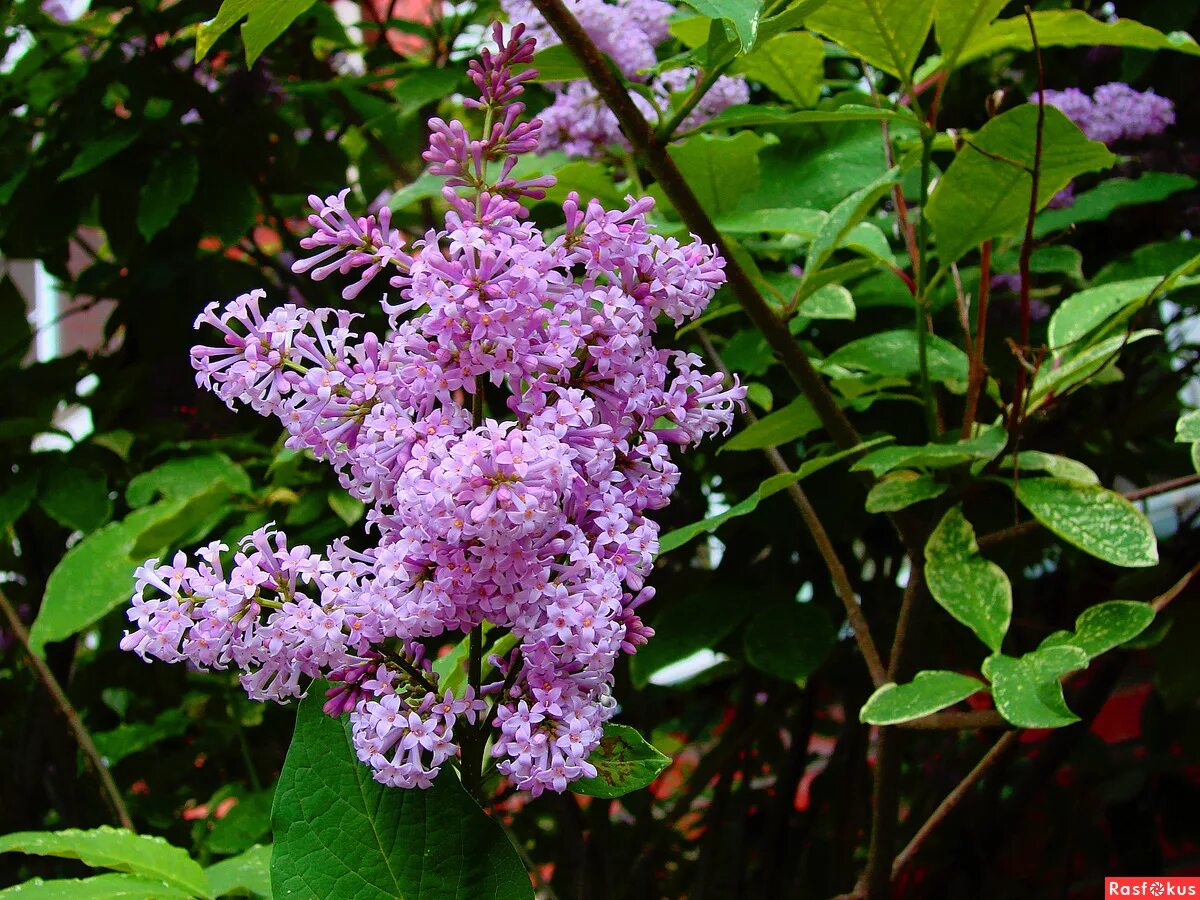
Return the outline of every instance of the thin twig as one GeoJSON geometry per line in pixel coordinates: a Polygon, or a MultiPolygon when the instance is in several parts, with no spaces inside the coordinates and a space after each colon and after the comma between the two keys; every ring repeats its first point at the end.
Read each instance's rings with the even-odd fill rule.
{"type": "Polygon", "coordinates": [[[1160,612],[1176,598],[1200,572],[1200,563],[1197,563],[1170,588],[1151,601],[1151,605],[1156,614],[1160,612]]]}
{"type": "MultiPolygon", "coordinates": [[[[850,625],[875,687],[880,687],[888,680],[882,661],[857,597],[846,571],[817,512],[798,483],[793,482],[787,486],[787,493],[797,508],[826,566],[838,596],[843,605],[850,625]]],[[[705,329],[701,327],[696,330],[698,338],[715,367],[723,374],[728,383],[733,377],[705,329]]],[[[786,474],[792,471],[776,447],[767,447],[762,451],[777,474],[786,474]]],[[[757,416],[748,407],[740,415],[750,425],[758,421],[757,416]]]]}
{"type": "Polygon", "coordinates": [[[973,344],[969,345],[969,366],[968,385],[960,437],[964,440],[969,438],[977,413],[979,400],[987,371],[984,358],[986,330],[990,290],[992,243],[990,239],[981,246],[980,283],[976,308],[976,324],[973,344]]]}
{"type": "Polygon", "coordinates": [[[77,711],[70,702],[54,674],[41,658],[34,652],[30,644],[29,635],[17,613],[4,593],[0,590],[0,610],[4,615],[9,629],[25,652],[33,673],[66,721],[77,744],[99,780],[102,793],[119,824],[130,831],[135,830],[127,808],[108,767],[77,711]]]}
{"type": "Polygon", "coordinates": [[[971,788],[1019,739],[1019,731],[1011,731],[1002,736],[968,774],[944,799],[894,860],[891,872],[891,880],[895,881],[903,870],[920,850],[929,836],[961,802],[971,788]]]}

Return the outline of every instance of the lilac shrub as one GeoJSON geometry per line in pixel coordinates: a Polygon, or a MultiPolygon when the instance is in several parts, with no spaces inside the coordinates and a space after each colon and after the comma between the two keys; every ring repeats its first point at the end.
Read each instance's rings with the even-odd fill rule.
{"type": "Polygon", "coordinates": [[[469,67],[480,98],[465,102],[485,119],[478,139],[459,121],[430,120],[429,170],[445,178],[445,226],[408,246],[386,211],[358,218],[346,209],[347,194],[311,199],[313,232],[301,245],[314,254],[293,267],[314,277],[357,276],[341,294],[350,300],[385,273],[397,294],[381,302],[391,329],[387,334],[357,333],[353,312],[286,305],[267,310],[260,290],[203,311],[196,324],[217,329],[220,344],[192,348],[198,382],[224,400],[281,420],[289,449],[310,451],[335,468],[345,489],[368,505],[367,526],[378,542],[361,552],[341,538],[319,554],[268,525],[243,539],[233,554],[221,543],[140,567],[123,647],[144,657],[218,670],[234,667],[250,698],[279,701],[302,695],[310,678],[329,679],[327,713],[349,713],[356,754],[385,785],[426,788],[445,763],[490,734],[498,771],[534,795],[596,773],[588,758],[614,709],[612,669],[621,653],[634,653],[652,634],[637,612],[655,593],[646,583],[657,549],[658,527],[646,514],[667,504],[680,474],[669,453],[728,428],[745,389],[703,370],[698,356],[654,345],[659,316],[681,323],[700,314],[724,279],[723,262],[708,245],[659,236],[645,222],[653,201],[628,199],[626,209],[608,210],[570,194],[563,205],[565,230],[550,241],[528,219],[523,201],[542,199],[554,179],[517,180],[511,173],[520,155],[537,151],[543,123],[521,120],[523,81],[510,67],[530,62],[535,44],[520,25],[469,67]],[[488,659],[490,675],[457,691],[439,685],[424,641],[482,630],[511,630],[516,648],[488,659]]]}
{"type": "MultiPolygon", "coordinates": [[[[658,123],[659,110],[668,108],[672,94],[693,88],[698,73],[691,67],[672,69],[649,79],[645,72],[656,65],[656,48],[669,37],[668,20],[675,8],[662,0],[568,0],[567,5],[600,50],[607,54],[628,80],[646,83],[654,97],[653,102],[638,92],[631,92],[632,100],[651,124],[658,123]]],[[[600,157],[612,147],[630,149],[616,119],[589,82],[579,80],[558,88],[554,102],[542,114],[545,135],[541,151],[560,150],[572,157],[600,157]]],[[[694,128],[731,106],[749,101],[749,89],[744,79],[736,76],[719,76],[681,124],[682,129],[694,128]]],[[[511,22],[524,24],[543,47],[558,44],[558,37],[529,0],[501,0],[501,5],[511,22]]]]}

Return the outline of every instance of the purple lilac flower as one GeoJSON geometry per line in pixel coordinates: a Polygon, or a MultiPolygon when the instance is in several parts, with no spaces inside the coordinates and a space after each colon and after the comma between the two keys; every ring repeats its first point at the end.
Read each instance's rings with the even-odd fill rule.
{"type": "MultiPolygon", "coordinates": [[[[1089,138],[1109,144],[1122,140],[1136,140],[1163,133],[1167,127],[1175,122],[1174,105],[1170,99],[1156,94],[1151,90],[1138,92],[1126,84],[1115,82],[1097,87],[1091,97],[1077,88],[1069,88],[1063,91],[1049,90],[1044,91],[1044,102],[1059,109],[1080,127],[1089,138]]],[[[1035,103],[1039,95],[1035,94],[1030,100],[1035,103]]]]}
{"type": "MultiPolygon", "coordinates": [[[[639,82],[647,79],[643,71],[655,66],[657,46],[669,37],[668,18],[675,8],[661,0],[619,0],[615,4],[602,0],[569,0],[568,5],[599,49],[608,54],[626,77],[639,82]]],[[[597,157],[614,147],[630,149],[615,117],[588,82],[579,80],[557,88],[554,102],[542,114],[544,133],[541,151],[560,150],[572,157],[597,157]]],[[[730,106],[749,101],[749,87],[741,76],[720,76],[681,125],[684,130],[694,128],[730,106]]],[[[647,81],[656,99],[652,102],[640,94],[630,94],[636,106],[652,124],[658,124],[658,108],[667,109],[671,94],[689,89],[696,83],[696,69],[685,67],[665,72],[647,81]]],[[[511,22],[525,24],[544,47],[559,41],[530,0],[502,0],[501,5],[511,22]]]]}
{"type": "Polygon", "coordinates": [[[355,278],[347,297],[384,275],[397,294],[381,302],[391,326],[384,336],[358,330],[355,313],[287,304],[266,310],[263,290],[206,309],[196,322],[217,329],[221,342],[191,351],[198,382],[231,405],[240,403],[283,422],[289,448],[311,451],[334,466],[344,487],[369,505],[366,522],[378,541],[360,552],[339,539],[320,553],[291,545],[270,525],[245,538],[230,562],[222,544],[140,567],[123,647],[144,657],[214,669],[236,667],[251,698],[280,700],[301,695],[309,679],[322,675],[332,682],[325,707],[332,716],[349,712],[356,754],[384,784],[424,788],[457,753],[462,724],[492,723],[497,770],[534,795],[596,772],[588,759],[615,707],[612,670],[621,653],[634,653],[652,634],[637,611],[655,592],[645,584],[658,548],[658,526],[647,514],[666,505],[680,476],[670,452],[727,429],[746,391],[702,370],[699,357],[654,345],[659,316],[681,323],[700,314],[724,279],[723,262],[708,245],[658,236],[645,221],[653,201],[628,198],[622,210],[567,195],[564,232],[551,240],[527,220],[526,200],[542,199],[553,179],[518,180],[512,173],[519,155],[537,151],[543,123],[521,121],[523,80],[509,68],[532,59],[534,42],[515,26],[507,42],[497,25],[498,50],[470,66],[487,126],[478,138],[457,121],[432,120],[426,161],[445,181],[445,226],[408,246],[383,212],[360,218],[346,210],[346,194],[312,199],[314,232],[301,246],[316,253],[292,266],[319,279],[336,273],[355,278]],[[439,685],[422,641],[466,633],[485,622],[517,638],[511,656],[491,658],[497,676],[478,691],[452,692],[439,685]],[[490,381],[487,415],[473,413],[481,393],[490,381]]]}

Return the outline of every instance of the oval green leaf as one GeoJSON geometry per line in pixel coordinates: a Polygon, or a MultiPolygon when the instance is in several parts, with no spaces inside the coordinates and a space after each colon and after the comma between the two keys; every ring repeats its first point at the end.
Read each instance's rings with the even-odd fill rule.
{"type": "Polygon", "coordinates": [[[613,799],[646,787],[669,765],[671,760],[646,741],[638,731],[631,727],[610,722],[605,724],[600,744],[589,756],[589,762],[598,769],[595,777],[579,779],[569,785],[572,792],[605,799],[613,799]]]}
{"type": "Polygon", "coordinates": [[[925,576],[931,594],[938,603],[957,620],[971,629],[992,651],[998,651],[1009,626],[1012,612],[1012,591],[1008,577],[1000,567],[980,555],[973,528],[963,515],[960,507],[956,506],[947,512],[928,540],[925,550],[926,563],[925,576]]]}
{"type": "Polygon", "coordinates": [[[1148,567],[1158,564],[1157,540],[1150,522],[1132,503],[1117,493],[1099,486],[1053,478],[1020,479],[1016,486],[1017,497],[1035,518],[1051,531],[1080,549],[1102,560],[1124,567],[1148,567]]]}
{"type": "Polygon", "coordinates": [[[860,711],[860,721],[870,724],[887,725],[910,721],[939,711],[963,700],[988,687],[977,679],[949,671],[921,671],[907,684],[884,684],[874,692],[860,711]]]}

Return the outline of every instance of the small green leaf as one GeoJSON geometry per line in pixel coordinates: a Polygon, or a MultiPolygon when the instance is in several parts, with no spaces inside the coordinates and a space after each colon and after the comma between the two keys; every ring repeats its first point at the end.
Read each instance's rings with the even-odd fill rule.
{"type": "Polygon", "coordinates": [[[183,734],[187,728],[190,719],[179,709],[168,709],[151,722],[140,722],[124,723],[109,731],[96,733],[92,736],[97,749],[110,767],[116,766],[123,759],[155,745],[163,740],[183,734]]]}
{"type": "Polygon", "coordinates": [[[331,490],[328,495],[328,505],[342,520],[347,525],[353,525],[362,519],[365,513],[365,505],[342,490],[331,490]]]}
{"type": "Polygon", "coordinates": [[[933,20],[934,0],[830,0],[805,19],[806,26],[847,49],[850,53],[903,80],[907,80],[924,44],[933,20]]]}
{"type": "Polygon", "coordinates": [[[635,728],[609,722],[605,724],[599,745],[587,759],[598,770],[595,777],[578,779],[569,785],[572,792],[604,799],[613,799],[647,787],[670,764],[670,760],[644,739],[635,728]]]}
{"type": "Polygon", "coordinates": [[[1077,618],[1074,632],[1059,632],[1042,642],[1041,647],[1054,646],[1076,646],[1093,658],[1134,639],[1148,628],[1155,618],[1155,611],[1150,604],[1138,602],[1118,600],[1101,603],[1086,610],[1077,618]]]}
{"type": "Polygon", "coordinates": [[[921,446],[907,446],[899,445],[882,448],[864,456],[853,465],[852,471],[869,471],[877,477],[899,468],[930,468],[934,469],[957,466],[970,461],[988,462],[1002,451],[1007,441],[1007,435],[1003,427],[993,426],[982,430],[980,434],[968,439],[945,444],[932,443],[921,446]]]}
{"type": "Polygon", "coordinates": [[[270,836],[273,790],[266,790],[240,796],[237,803],[220,818],[213,821],[204,839],[205,846],[211,853],[223,855],[244,852],[260,840],[270,836]]]}
{"type": "Polygon", "coordinates": [[[1042,471],[1056,478],[1087,484],[1099,484],[1099,478],[1088,466],[1071,458],[1039,451],[1028,450],[1019,452],[1015,457],[1009,457],[1004,460],[1004,466],[1018,469],[1023,472],[1042,471]]]}
{"type": "MultiPolygon", "coordinates": [[[[528,68],[535,68],[538,74],[534,81],[541,82],[567,82],[585,78],[586,74],[580,67],[574,55],[566,45],[560,43],[538,50],[528,68]]],[[[522,72],[528,67],[521,67],[522,72]]]]}
{"type": "Polygon", "coordinates": [[[37,878],[0,891],[0,898],[27,900],[178,900],[186,900],[194,895],[154,879],[123,873],[107,873],[87,878],[46,880],[37,878]]]}
{"type": "Polygon", "coordinates": [[[128,830],[102,826],[88,831],[76,829],[54,832],[18,832],[0,837],[0,853],[19,852],[31,855],[63,857],[82,861],[85,865],[128,873],[166,884],[183,892],[202,898],[211,898],[209,885],[201,867],[182,849],[171,845],[161,838],[135,834],[128,830]]]}
{"type": "MultiPolygon", "coordinates": [[[[937,237],[939,258],[947,265],[988,239],[1020,231],[1027,217],[1039,111],[1036,104],[1022,104],[990,120],[957,155],[936,186],[928,203],[928,216],[937,237]]],[[[1076,124],[1055,108],[1046,106],[1038,199],[1039,209],[1077,175],[1111,167],[1116,159],[1102,143],[1088,140],[1076,124]]]]}
{"type": "Polygon", "coordinates": [[[1037,372],[1030,390],[1029,410],[1039,408],[1053,395],[1060,394],[1095,379],[1112,366],[1125,348],[1129,345],[1146,338],[1159,335],[1160,331],[1153,329],[1144,329],[1127,334],[1118,334],[1073,354],[1056,365],[1045,365],[1037,372]]]}
{"type": "Polygon", "coordinates": [[[136,141],[140,134],[140,130],[130,129],[120,129],[100,136],[85,143],[68,168],[59,176],[58,181],[65,181],[87,173],[113,157],[136,141]]]}
{"type": "Polygon", "coordinates": [[[834,251],[848,235],[851,229],[863,219],[884,195],[888,193],[900,174],[898,168],[894,168],[878,179],[855,192],[835,206],[813,239],[806,258],[804,278],[806,282],[827,263],[834,251]]]}
{"type": "Polygon", "coordinates": [[[806,461],[796,471],[777,474],[763,481],[749,497],[723,512],[661,536],[659,543],[659,553],[665,553],[678,548],[702,533],[711,533],[731,518],[747,515],[755,509],[761,501],[785,489],[795,483],[848,456],[861,452],[865,447],[872,446],[886,439],[878,439],[846,450],[806,461]]]}
{"type": "Polygon", "coordinates": [[[361,897],[477,897],[492,900],[533,900],[532,886],[519,858],[498,825],[483,812],[462,787],[452,769],[447,765],[429,789],[399,790],[374,782],[369,768],[357,761],[346,724],[323,714],[324,682],[315,682],[298,708],[296,730],[277,785],[273,817],[275,841],[271,859],[271,879],[274,896],[361,897]]]}
{"type": "Polygon", "coordinates": [[[269,844],[255,846],[241,854],[208,866],[205,871],[214,895],[218,897],[236,892],[245,892],[257,897],[271,899],[270,866],[272,848],[269,844]]]}
{"type": "Polygon", "coordinates": [[[947,512],[928,540],[925,549],[926,566],[925,577],[931,594],[938,603],[957,620],[971,629],[991,649],[998,652],[1010,623],[1012,612],[1012,590],[1008,577],[1000,567],[980,555],[973,528],[963,515],[960,506],[955,506],[947,512]]]}
{"type": "Polygon", "coordinates": [[[703,15],[713,19],[722,19],[732,26],[743,52],[749,50],[756,41],[763,3],[761,0],[687,0],[688,5],[703,15]]]}
{"type": "Polygon", "coordinates": [[[1009,723],[1026,728],[1058,728],[1080,720],[1066,705],[1062,692],[1061,678],[1067,674],[1088,667],[1088,655],[1077,646],[1042,647],[1017,659],[996,653],[983,662],[983,673],[992,683],[992,694],[998,711],[1009,723]]]}
{"type": "Polygon", "coordinates": [[[859,715],[860,721],[877,725],[890,725],[917,719],[944,709],[967,698],[980,691],[987,690],[987,686],[977,679],[949,671],[936,670],[918,672],[911,683],[903,684],[886,684],[877,689],[862,708],[859,715]]]}
{"type": "Polygon", "coordinates": [[[722,447],[723,451],[743,451],[783,445],[799,439],[821,427],[820,420],[811,404],[802,394],[786,405],[764,417],[731,437],[722,447]]]}
{"type": "Polygon", "coordinates": [[[37,478],[27,473],[22,473],[16,481],[0,492],[0,532],[5,531],[21,517],[29,507],[37,493],[37,478]]]}
{"type": "MultiPolygon", "coordinates": [[[[1174,50],[1192,55],[1200,55],[1200,45],[1183,31],[1166,34],[1131,19],[1122,18],[1112,23],[1106,23],[1081,10],[1041,10],[1033,13],[1034,27],[1041,47],[1060,46],[1102,46],[1125,47],[1149,50],[1174,50]]],[[[957,59],[957,64],[962,65],[1007,49],[1032,50],[1032,39],[1028,22],[1023,16],[1001,19],[975,32],[957,59]]]]}
{"type": "Polygon", "coordinates": [[[758,46],[754,51],[739,61],[737,71],[765,85],[782,99],[798,106],[810,107],[818,103],[824,78],[824,46],[819,39],[805,32],[787,32],[776,36],[758,46]]]}
{"type": "Polygon", "coordinates": [[[729,593],[712,591],[688,596],[667,606],[655,616],[650,623],[655,632],[655,637],[630,659],[630,678],[636,688],[643,689],[655,673],[700,651],[713,648],[728,636],[751,611],[748,600],[731,606],[729,593]]]}
{"type": "Polygon", "coordinates": [[[948,489],[948,485],[935,480],[932,474],[924,474],[908,470],[900,470],[873,485],[868,493],[865,505],[867,511],[873,513],[892,512],[941,495],[948,489]]]}
{"type": "Polygon", "coordinates": [[[217,40],[234,25],[245,18],[240,30],[244,43],[247,64],[252,65],[267,46],[279,37],[304,12],[311,6],[314,0],[223,0],[216,17],[201,24],[197,33],[196,60],[203,59],[217,40]]]}
{"type": "Polygon", "coordinates": [[[157,155],[140,190],[136,222],[139,231],[147,242],[172,222],[180,210],[194,196],[199,176],[199,168],[195,156],[188,152],[157,155]]]}
{"type": "Polygon", "coordinates": [[[1190,189],[1196,185],[1196,180],[1186,175],[1162,172],[1145,172],[1135,180],[1124,178],[1110,178],[1100,183],[1097,187],[1077,195],[1071,205],[1062,208],[1045,210],[1036,218],[1034,234],[1039,238],[1081,222],[1105,221],[1117,210],[1125,207],[1160,202],[1178,192],[1190,189]]]}
{"type": "Polygon", "coordinates": [[[1188,443],[1200,441],[1200,410],[1195,410],[1185,414],[1177,421],[1176,432],[1176,441],[1188,443]]]}
{"type": "Polygon", "coordinates": [[[837,629],[828,613],[814,604],[786,601],[772,604],[758,611],[746,627],[743,638],[747,662],[760,670],[783,680],[804,684],[809,676],[820,667],[837,643],[837,629]]]}
{"type": "Polygon", "coordinates": [[[109,495],[107,482],[103,474],[93,469],[63,460],[60,464],[52,466],[41,478],[41,488],[38,495],[38,503],[47,514],[68,529],[89,533],[104,524],[111,517],[113,505],[109,495]]]}
{"type": "MultiPolygon", "coordinates": [[[[912,328],[878,333],[846,343],[824,359],[821,367],[828,373],[835,368],[866,371],[877,375],[910,379],[919,373],[917,340],[912,328]]],[[[968,361],[965,353],[949,342],[931,335],[927,347],[927,359],[931,379],[945,384],[954,393],[964,393],[967,385],[968,361]]]]}
{"type": "Polygon", "coordinates": [[[797,309],[797,315],[802,318],[832,320],[855,320],[857,311],[850,291],[840,284],[827,284],[805,297],[797,309]]]}
{"type": "Polygon", "coordinates": [[[143,507],[158,497],[167,500],[187,499],[202,494],[215,480],[224,480],[238,493],[251,493],[251,483],[249,477],[243,469],[221,452],[173,459],[131,479],[126,490],[126,500],[131,507],[143,507]]]}
{"type": "Polygon", "coordinates": [[[1132,503],[1120,495],[1103,487],[1054,478],[1020,479],[1016,485],[1016,494],[1021,503],[1048,529],[1085,552],[1118,566],[1143,567],[1156,565],[1158,561],[1157,543],[1151,523],[1132,503]]]}

